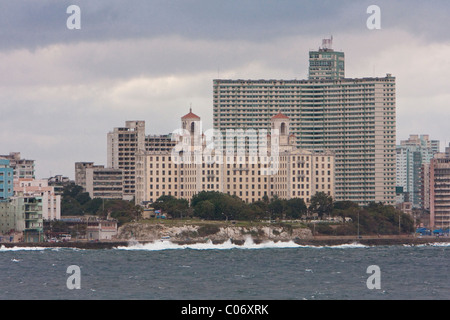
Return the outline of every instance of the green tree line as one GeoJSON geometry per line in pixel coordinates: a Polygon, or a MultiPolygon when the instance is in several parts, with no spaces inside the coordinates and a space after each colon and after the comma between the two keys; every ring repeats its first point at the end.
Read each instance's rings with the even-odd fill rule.
{"type": "MultiPolygon", "coordinates": [[[[301,198],[283,199],[276,196],[270,199],[266,195],[260,200],[253,203],[247,203],[236,196],[214,191],[202,191],[192,197],[190,201],[167,195],[161,196],[151,206],[156,210],[161,210],[174,218],[197,218],[207,220],[278,220],[282,219],[291,220],[296,220],[306,217],[320,219],[327,217],[341,217],[343,222],[335,225],[329,224],[316,224],[317,231],[323,234],[336,235],[355,235],[359,229],[360,234],[388,234],[409,233],[414,231],[414,225],[412,217],[403,213],[392,206],[384,205],[380,203],[371,203],[367,206],[361,208],[358,204],[348,201],[335,202],[332,197],[322,192],[317,193],[311,197],[309,207],[301,198]]],[[[118,219],[119,225],[141,218],[142,208],[130,201],[116,200],[91,199],[88,193],[84,192],[81,187],[73,184],[65,187],[62,199],[62,215],[83,215],[87,214],[118,219]]]]}

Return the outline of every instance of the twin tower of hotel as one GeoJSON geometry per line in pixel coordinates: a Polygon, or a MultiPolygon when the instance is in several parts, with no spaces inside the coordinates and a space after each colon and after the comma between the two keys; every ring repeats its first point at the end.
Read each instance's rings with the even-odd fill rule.
{"type": "MultiPolygon", "coordinates": [[[[188,199],[200,191],[218,191],[235,195],[247,202],[254,202],[266,195],[270,198],[275,195],[287,199],[295,197],[303,198],[307,203],[315,192],[325,192],[338,201],[348,200],[364,205],[374,201],[395,205],[396,189],[396,99],[395,78],[388,73],[385,77],[345,78],[345,58],[343,52],[333,51],[330,39],[326,39],[319,50],[309,52],[309,77],[304,80],[263,80],[213,79],[213,126],[225,136],[227,131],[242,130],[271,131],[276,125],[279,130],[279,153],[276,171],[269,175],[263,174],[265,165],[263,157],[244,156],[241,160],[233,156],[223,156],[221,163],[174,163],[172,148],[180,141],[170,135],[162,136],[146,136],[144,121],[127,121],[125,128],[116,128],[108,134],[108,167],[124,170],[123,189],[124,197],[134,197],[137,204],[151,203],[163,194],[188,199]]],[[[181,118],[181,126],[198,139],[204,136],[198,130],[201,119],[191,111],[181,118]]]]}

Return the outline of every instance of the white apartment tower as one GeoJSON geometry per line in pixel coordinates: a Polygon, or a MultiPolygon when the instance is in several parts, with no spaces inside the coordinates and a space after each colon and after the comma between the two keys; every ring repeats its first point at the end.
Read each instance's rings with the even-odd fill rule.
{"type": "Polygon", "coordinates": [[[349,200],[364,205],[374,201],[394,205],[396,193],[396,79],[388,73],[385,77],[369,78],[340,78],[330,79],[326,78],[302,80],[241,80],[219,79],[213,80],[213,119],[214,129],[220,129],[224,135],[227,129],[270,129],[272,117],[280,112],[290,118],[290,131],[296,138],[295,145],[300,148],[318,151],[330,151],[335,153],[335,200],[349,200]]]}
{"type": "Polygon", "coordinates": [[[135,154],[140,151],[145,151],[145,142],[146,138],[145,133],[145,121],[126,121],[125,127],[120,127],[116,128],[107,134],[107,164],[108,168],[121,169],[123,173],[123,199],[128,200],[132,200],[134,196],[135,192],[135,154]]]}

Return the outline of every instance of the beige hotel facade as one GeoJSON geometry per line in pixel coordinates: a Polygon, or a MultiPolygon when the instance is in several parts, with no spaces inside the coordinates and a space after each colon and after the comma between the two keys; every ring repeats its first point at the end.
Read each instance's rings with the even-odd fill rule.
{"type": "Polygon", "coordinates": [[[271,122],[272,134],[268,135],[263,129],[262,133],[267,138],[264,145],[258,146],[256,154],[251,148],[216,149],[208,149],[205,133],[200,132],[201,119],[191,111],[180,119],[183,133],[171,135],[178,144],[171,150],[140,151],[136,155],[136,204],[143,205],[156,201],[160,196],[167,195],[189,200],[196,194],[202,191],[215,191],[237,196],[247,203],[251,203],[260,200],[266,195],[269,199],[275,196],[283,199],[302,198],[307,204],[316,192],[324,192],[334,198],[334,154],[330,151],[311,151],[297,148],[295,144],[295,136],[289,132],[290,119],[281,113],[272,117],[271,122]]]}

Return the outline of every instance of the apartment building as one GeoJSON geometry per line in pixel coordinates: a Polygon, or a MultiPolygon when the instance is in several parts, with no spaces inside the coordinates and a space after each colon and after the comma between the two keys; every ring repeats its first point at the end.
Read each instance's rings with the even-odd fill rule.
{"type": "Polygon", "coordinates": [[[77,162],[75,165],[75,183],[83,188],[84,191],[89,193],[89,194],[92,199],[96,198],[107,199],[123,199],[125,196],[123,187],[124,177],[122,169],[106,168],[102,165],[96,165],[92,162],[77,162]]]}
{"type": "Polygon", "coordinates": [[[251,148],[234,148],[230,150],[207,150],[204,134],[197,129],[201,127],[201,118],[191,112],[181,118],[181,127],[186,130],[185,134],[176,137],[177,142],[184,144],[182,149],[175,147],[171,152],[154,151],[141,152],[137,156],[136,204],[152,203],[163,195],[171,195],[175,197],[190,200],[192,196],[202,191],[215,191],[237,196],[247,203],[251,203],[261,199],[265,196],[271,198],[275,195],[283,199],[302,198],[308,203],[312,195],[318,192],[324,192],[334,197],[334,154],[329,151],[311,151],[295,148],[295,137],[289,133],[290,118],[280,113],[271,118],[272,130],[280,134],[266,136],[267,140],[265,146],[253,153],[251,148]],[[277,153],[273,152],[276,146],[277,153]]]}
{"type": "Polygon", "coordinates": [[[309,52],[309,74],[308,78],[312,80],[336,80],[345,78],[345,56],[344,52],[336,51],[332,49],[332,36],[331,39],[324,39],[322,42],[322,47],[318,50],[309,52]]]}
{"type": "Polygon", "coordinates": [[[54,187],[48,185],[48,180],[38,180],[26,178],[21,178],[14,181],[14,194],[16,197],[37,198],[42,199],[42,219],[47,220],[57,220],[61,219],[61,195],[56,195],[54,187]]]}
{"type": "Polygon", "coordinates": [[[429,164],[425,164],[423,168],[424,172],[423,193],[427,195],[425,199],[429,198],[429,203],[424,202],[424,207],[429,207],[430,215],[430,226],[433,228],[440,228],[445,229],[450,227],[450,158],[443,153],[439,153],[432,159],[429,164]]]}
{"type": "MultiPolygon", "coordinates": [[[[349,200],[365,205],[372,201],[395,205],[396,187],[396,86],[395,77],[388,73],[384,78],[340,78],[330,79],[326,76],[305,80],[245,80],[217,79],[213,80],[213,127],[224,133],[229,129],[241,129],[270,130],[271,118],[280,111],[291,119],[290,130],[295,136],[297,148],[318,151],[332,151],[335,155],[335,188],[336,200],[349,200]]],[[[310,70],[311,77],[315,74],[310,70]]]]}
{"type": "Polygon", "coordinates": [[[23,159],[21,157],[21,152],[10,152],[10,155],[0,155],[0,159],[6,159],[10,161],[10,167],[13,168],[14,175],[14,179],[24,178],[33,179],[35,178],[35,160],[23,159]]]}
{"type": "Polygon", "coordinates": [[[121,169],[123,172],[123,199],[128,200],[132,200],[135,195],[136,165],[136,160],[135,155],[140,152],[149,151],[169,151],[175,144],[170,135],[152,135],[146,136],[145,129],[145,121],[126,121],[125,127],[117,127],[107,134],[107,168],[121,169]]]}
{"type": "Polygon", "coordinates": [[[12,195],[13,197],[13,169],[10,165],[10,161],[6,159],[0,159],[0,202],[5,201],[7,201],[12,195]]]}
{"type": "Polygon", "coordinates": [[[135,192],[135,154],[139,151],[145,151],[145,121],[126,121],[125,127],[118,127],[107,134],[107,168],[121,169],[123,172],[123,198],[126,200],[132,200],[135,192]]]}
{"type": "Polygon", "coordinates": [[[422,168],[423,164],[428,163],[439,151],[439,141],[435,140],[430,140],[429,135],[410,135],[409,139],[400,141],[400,145],[396,147],[396,174],[396,186],[403,188],[403,193],[401,198],[396,201],[399,202],[411,202],[414,209],[415,208],[422,208],[422,203],[421,186],[422,168]]]}
{"type": "Polygon", "coordinates": [[[40,242],[44,241],[42,203],[42,198],[38,197],[13,196],[8,201],[0,202],[0,234],[3,235],[9,234],[10,235],[18,233],[22,235],[21,240],[25,242],[40,242]]]}

